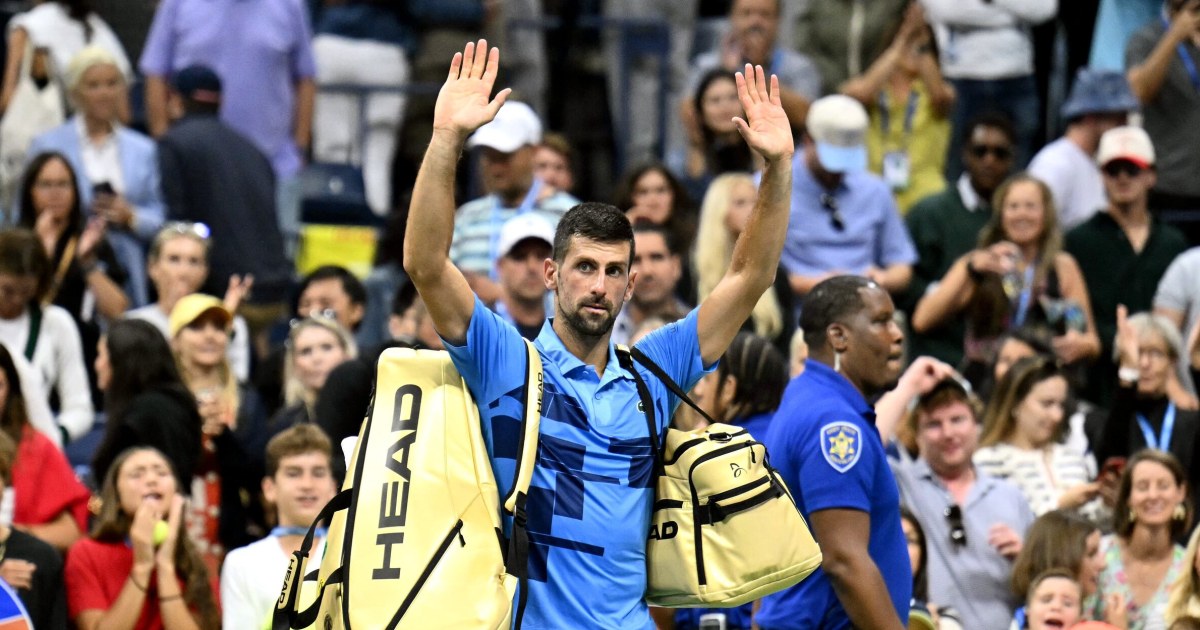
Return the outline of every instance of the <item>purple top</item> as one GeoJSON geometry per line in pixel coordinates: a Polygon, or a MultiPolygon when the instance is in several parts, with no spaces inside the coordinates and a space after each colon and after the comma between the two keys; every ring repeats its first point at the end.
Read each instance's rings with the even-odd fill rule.
{"type": "Polygon", "coordinates": [[[169,79],[174,72],[193,64],[208,65],[220,76],[223,86],[222,120],[248,138],[269,157],[277,176],[288,179],[301,168],[301,157],[293,139],[296,81],[315,76],[315,65],[310,44],[311,32],[302,0],[163,0],[154,18],[140,62],[142,74],[169,79]]]}

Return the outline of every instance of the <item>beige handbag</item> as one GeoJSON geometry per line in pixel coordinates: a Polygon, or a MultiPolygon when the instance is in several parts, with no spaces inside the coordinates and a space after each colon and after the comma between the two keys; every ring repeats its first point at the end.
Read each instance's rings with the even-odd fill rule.
{"type": "Polygon", "coordinates": [[[656,492],[647,547],[648,577],[646,599],[650,605],[669,607],[734,607],[797,584],[818,568],[823,555],[779,474],[771,468],[765,446],[740,427],[713,422],[657,365],[637,349],[618,348],[617,355],[623,367],[633,373],[647,418],[655,457],[656,492]],[[668,428],[660,450],[653,401],[641,376],[633,367],[632,358],[650,370],[674,394],[710,421],[709,427],[689,432],[668,428]]]}
{"type": "Polygon", "coordinates": [[[13,207],[14,195],[18,187],[27,159],[27,151],[35,137],[63,123],[65,116],[63,94],[58,83],[53,79],[42,89],[38,88],[31,75],[33,58],[37,52],[31,41],[28,41],[23,54],[15,88],[7,107],[0,119],[0,201],[4,208],[13,207]]]}

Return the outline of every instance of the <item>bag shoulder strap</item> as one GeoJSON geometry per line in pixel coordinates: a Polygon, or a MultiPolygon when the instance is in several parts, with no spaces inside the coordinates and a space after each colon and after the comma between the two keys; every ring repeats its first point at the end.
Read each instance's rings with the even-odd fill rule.
{"type": "MultiPolygon", "coordinates": [[[[656,364],[638,348],[634,347],[628,350],[632,357],[658,378],[669,391],[697,412],[711,424],[718,423],[711,416],[697,405],[690,397],[661,367],[656,364]]],[[[637,375],[636,369],[630,371],[637,375]]]]}
{"type": "Polygon", "coordinates": [[[273,630],[286,630],[290,628],[305,628],[311,626],[316,618],[325,588],[341,581],[341,567],[334,571],[326,582],[322,584],[314,602],[305,611],[296,611],[296,605],[299,599],[302,583],[307,580],[304,572],[309,555],[315,543],[316,531],[320,523],[330,521],[334,513],[351,507],[353,499],[352,488],[342,490],[326,504],[311,525],[299,549],[292,554],[282,591],[273,614],[272,625],[273,630]]]}
{"type": "Polygon", "coordinates": [[[503,502],[504,510],[513,515],[513,522],[505,556],[506,571],[518,579],[518,597],[516,613],[516,630],[520,630],[528,598],[528,568],[529,538],[527,528],[526,502],[536,460],[544,391],[544,371],[540,356],[532,341],[525,340],[527,354],[526,377],[521,393],[525,411],[518,447],[518,459],[516,463],[512,487],[503,502]]]}
{"type": "Polygon", "coordinates": [[[40,304],[33,302],[30,306],[30,323],[26,346],[24,350],[24,355],[28,361],[32,362],[38,343],[43,316],[43,312],[40,304]]]}
{"type": "Polygon", "coordinates": [[[616,345],[616,352],[620,366],[633,374],[638,394],[648,426],[648,435],[654,459],[653,473],[656,477],[661,472],[663,460],[656,417],[656,410],[653,399],[644,380],[634,366],[629,347],[622,345],[616,345]]]}

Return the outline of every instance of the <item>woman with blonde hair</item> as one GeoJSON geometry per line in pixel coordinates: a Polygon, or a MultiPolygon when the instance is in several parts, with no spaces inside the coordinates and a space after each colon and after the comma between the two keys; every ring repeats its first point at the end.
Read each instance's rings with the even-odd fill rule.
{"type": "Polygon", "coordinates": [[[101,486],[101,508],[90,538],[79,540],[68,553],[64,573],[70,618],[80,630],[114,627],[123,628],[157,628],[165,630],[217,629],[221,625],[206,567],[183,526],[185,504],[169,461],[158,449],[142,446],[127,449],[115,459],[101,486]]]}
{"type": "Polygon", "coordinates": [[[1185,561],[1190,562],[1190,567],[1183,571],[1171,586],[1168,596],[1166,607],[1165,618],[1167,624],[1172,624],[1177,620],[1184,617],[1200,617],[1200,554],[1200,526],[1192,532],[1184,553],[1185,561]]]}
{"type": "Polygon", "coordinates": [[[1065,365],[1096,357],[1101,350],[1086,285],[1076,259],[1062,250],[1062,237],[1051,192],[1043,182],[1024,172],[1007,179],[994,193],[992,218],[980,233],[978,248],[960,257],[937,285],[920,299],[912,316],[912,329],[919,334],[926,333],[957,317],[966,316],[967,332],[964,340],[965,366],[961,371],[977,388],[983,380],[996,352],[997,343],[1005,331],[1028,325],[1042,326],[1056,333],[1053,342],[1055,354],[1065,365]]]}
{"type": "MultiPolygon", "coordinates": [[[[734,244],[748,222],[757,197],[757,190],[752,176],[745,173],[726,173],[715,178],[705,194],[700,212],[699,224],[692,261],[697,283],[697,297],[700,302],[709,295],[728,270],[732,256],[734,244]]],[[[757,303],[744,328],[772,341],[782,351],[787,352],[793,329],[791,309],[791,292],[786,283],[787,273],[779,273],[774,287],[767,289],[757,303]]]]}
{"type": "Polygon", "coordinates": [[[219,566],[226,549],[237,548],[263,536],[261,505],[255,499],[264,471],[263,461],[266,439],[266,414],[262,403],[252,389],[238,383],[227,358],[231,315],[217,298],[201,294],[192,294],[179,300],[172,310],[169,321],[173,349],[183,382],[195,398],[201,418],[202,443],[191,484],[188,530],[214,573],[219,566]]]}
{"type": "Polygon", "coordinates": [[[1037,356],[1020,360],[1007,371],[993,393],[985,410],[980,445],[973,458],[975,464],[990,475],[1007,480],[1021,490],[1037,516],[1055,509],[1077,510],[1094,520],[1102,518],[1102,506],[1097,500],[1101,486],[1090,477],[1096,464],[1063,444],[1068,428],[1064,407],[1069,393],[1068,382],[1061,368],[1053,359],[1037,356]]]}
{"type": "Polygon", "coordinates": [[[268,434],[272,436],[294,425],[314,421],[317,398],[330,372],[340,364],[357,356],[357,348],[352,335],[332,318],[320,316],[311,316],[297,322],[292,326],[285,344],[284,385],[285,406],[274,415],[269,423],[268,434]]]}

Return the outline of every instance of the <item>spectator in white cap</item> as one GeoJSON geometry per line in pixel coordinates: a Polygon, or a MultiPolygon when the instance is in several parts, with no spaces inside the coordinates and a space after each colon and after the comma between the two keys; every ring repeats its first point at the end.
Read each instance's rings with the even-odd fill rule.
{"type": "Polygon", "coordinates": [[[1097,364],[1089,372],[1084,398],[1103,404],[1108,402],[1116,388],[1117,365],[1113,361],[1112,343],[1117,333],[1116,312],[1118,305],[1125,305],[1131,314],[1151,310],[1157,287],[1173,260],[1187,249],[1187,241],[1180,230],[1157,219],[1149,210],[1149,194],[1156,181],[1154,147],[1147,132],[1138,127],[1122,126],[1107,131],[1100,137],[1097,161],[1103,174],[1103,183],[1107,196],[1107,207],[1066,234],[1065,249],[1077,260],[1089,291],[1096,327],[1102,346],[1097,364]]]}
{"type": "Polygon", "coordinates": [[[487,303],[494,303],[500,298],[501,289],[494,274],[500,253],[499,238],[502,225],[514,216],[534,213],[548,221],[552,228],[556,226],[559,218],[579,201],[567,193],[555,190],[534,174],[534,157],[543,135],[542,125],[536,113],[525,103],[508,101],[500,108],[494,120],[480,128],[467,140],[467,148],[480,150],[480,162],[486,195],[463,204],[458,210],[450,253],[451,260],[463,271],[475,292],[487,303]]]}
{"type": "Polygon", "coordinates": [[[867,153],[865,138],[868,122],[867,112],[858,101],[846,95],[830,95],[815,101],[808,111],[802,152],[796,153],[788,238],[782,255],[793,293],[803,298],[817,282],[834,275],[857,274],[867,277],[891,293],[903,290],[911,279],[916,252],[895,204],[890,188],[882,179],[866,171],[867,153]]]}
{"type": "Polygon", "coordinates": [[[1077,74],[1073,88],[1060,113],[1067,126],[1064,136],[1044,147],[1031,161],[1028,171],[1051,188],[1062,229],[1068,230],[1082,223],[1106,206],[1105,187],[1095,157],[1101,136],[1110,129],[1126,124],[1129,112],[1138,108],[1138,103],[1121,72],[1081,68],[1077,74]]]}
{"type": "Polygon", "coordinates": [[[554,234],[554,229],[548,221],[537,214],[528,213],[517,215],[505,222],[499,233],[496,266],[500,288],[500,296],[491,306],[493,310],[517,329],[521,336],[531,341],[535,339],[541,330],[546,319],[546,297],[548,290],[543,279],[545,261],[551,257],[554,234]]]}

